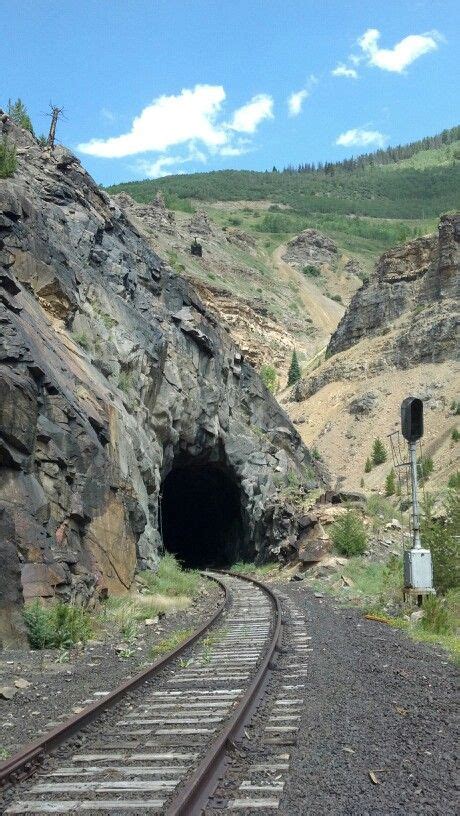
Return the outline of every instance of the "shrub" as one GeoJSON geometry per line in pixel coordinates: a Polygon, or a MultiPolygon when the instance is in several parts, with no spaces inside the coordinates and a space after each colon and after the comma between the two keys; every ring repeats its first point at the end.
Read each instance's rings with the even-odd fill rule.
{"type": "Polygon", "coordinates": [[[421,484],[424,484],[426,482],[433,470],[434,466],[432,458],[427,456],[422,456],[417,463],[417,473],[421,484]]]}
{"type": "Polygon", "coordinates": [[[342,298],[340,294],[332,294],[328,296],[331,297],[329,298],[336,302],[341,303],[343,302],[342,298]]]}
{"type": "Polygon", "coordinates": [[[382,464],[387,460],[387,453],[385,448],[382,442],[378,437],[374,441],[372,449],[372,461],[375,466],[382,464]]]}
{"type": "Polygon", "coordinates": [[[455,415],[460,415],[460,401],[453,400],[450,407],[451,412],[455,415]]]}
{"type": "Polygon", "coordinates": [[[260,370],[260,376],[262,380],[267,388],[271,393],[275,393],[277,384],[277,376],[275,368],[272,366],[267,364],[263,364],[260,370]]]}
{"type": "Polygon", "coordinates": [[[331,532],[331,537],[334,544],[339,553],[346,556],[362,555],[366,548],[367,538],[365,529],[361,520],[353,510],[348,509],[345,514],[341,517],[333,524],[331,532]]]}
{"type": "Polygon", "coordinates": [[[367,473],[371,472],[372,468],[372,462],[369,456],[366,460],[365,466],[364,469],[365,473],[367,473]]]}
{"type": "Polygon", "coordinates": [[[424,616],[421,621],[422,628],[436,634],[446,634],[451,631],[451,623],[449,617],[449,613],[445,599],[431,595],[425,598],[423,605],[424,616]]]}
{"type": "Polygon", "coordinates": [[[456,490],[450,490],[445,500],[445,509],[446,515],[444,519],[433,519],[433,509],[434,503],[433,498],[429,495],[424,499],[423,514],[421,526],[421,536],[423,545],[429,548],[432,556],[434,584],[437,590],[443,594],[448,590],[460,585],[460,493],[456,490]]]}
{"type": "Polygon", "coordinates": [[[307,275],[311,277],[320,277],[321,275],[321,270],[313,265],[305,265],[302,270],[303,274],[307,275]]]}
{"type": "Polygon", "coordinates": [[[323,458],[321,454],[316,446],[314,446],[311,450],[311,454],[313,459],[318,461],[322,461],[323,458]]]}
{"type": "Polygon", "coordinates": [[[37,600],[25,606],[23,614],[31,649],[60,648],[68,648],[78,642],[86,642],[92,634],[91,620],[88,613],[80,607],[62,602],[57,602],[48,607],[41,606],[41,602],[37,600]]]}
{"type": "Polygon", "coordinates": [[[454,442],[458,442],[460,439],[460,433],[458,429],[456,428],[455,428],[452,430],[451,437],[454,442]]]}
{"type": "Polygon", "coordinates": [[[460,488],[460,471],[456,471],[456,473],[451,475],[449,478],[448,483],[448,488],[450,489],[459,490],[460,488]]]}
{"type": "Polygon", "coordinates": [[[16,151],[15,146],[10,146],[6,137],[4,137],[0,143],[0,178],[7,178],[13,175],[17,168],[16,151]]]}
{"type": "Polygon", "coordinates": [[[295,348],[292,355],[290,367],[288,373],[288,386],[291,386],[301,378],[301,372],[297,356],[295,348]]]}
{"type": "Polygon", "coordinates": [[[395,472],[393,468],[392,468],[386,478],[385,483],[385,494],[387,497],[395,494],[396,488],[396,483],[395,472]]]}
{"type": "Polygon", "coordinates": [[[73,338],[84,350],[89,350],[91,345],[90,341],[87,335],[83,332],[73,333],[73,338]]]}
{"type": "Polygon", "coordinates": [[[127,394],[132,386],[132,373],[127,371],[120,371],[118,379],[118,386],[123,392],[127,394]]]}

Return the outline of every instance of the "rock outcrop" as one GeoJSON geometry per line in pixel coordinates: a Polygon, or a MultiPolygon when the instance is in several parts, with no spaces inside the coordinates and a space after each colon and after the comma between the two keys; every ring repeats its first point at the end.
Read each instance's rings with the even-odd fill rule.
{"type": "Polygon", "coordinates": [[[133,200],[129,194],[122,192],[113,197],[119,207],[127,213],[130,220],[134,221],[134,226],[138,227],[140,222],[146,229],[148,234],[155,239],[159,233],[163,233],[172,236],[176,235],[176,226],[174,213],[166,208],[163,196],[159,191],[152,201],[147,204],[140,204],[133,200]]]}
{"type": "MultiPolygon", "coordinates": [[[[458,294],[458,276],[460,260],[460,215],[453,216],[447,215],[441,219],[438,236],[426,236],[396,247],[383,254],[378,262],[372,279],[355,294],[328,346],[327,356],[331,356],[356,344],[363,338],[379,335],[392,327],[392,323],[406,313],[415,312],[411,329],[414,339],[408,362],[430,358],[436,361],[445,357],[453,347],[454,336],[452,331],[454,327],[452,306],[458,294]],[[428,339],[430,333],[432,342],[426,345],[423,338],[428,339]]],[[[407,341],[403,342],[400,338],[401,352],[408,346],[407,341]]],[[[398,363],[405,365],[402,356],[398,363]]]]}
{"type": "Polygon", "coordinates": [[[123,592],[131,586],[136,569],[155,566],[161,541],[158,508],[162,482],[178,460],[220,467],[237,487],[243,521],[239,552],[244,558],[286,552],[295,540],[298,527],[295,515],[285,516],[279,486],[293,478],[314,487],[315,478],[310,457],[296,430],[229,336],[205,308],[193,288],[163,263],[117,204],[99,188],[73,155],[62,148],[42,149],[31,135],[6,122],[3,130],[17,145],[18,168],[13,177],[0,183],[0,544],[2,559],[0,583],[0,641],[9,642],[21,631],[19,609],[23,599],[59,597],[92,604],[101,592],[123,592]]]}
{"type": "Polygon", "coordinates": [[[292,398],[301,401],[312,396],[330,382],[341,380],[351,380],[382,373],[390,368],[405,370],[420,364],[438,363],[458,358],[458,307],[460,260],[460,213],[443,216],[440,221],[438,234],[417,239],[392,249],[382,255],[376,266],[375,274],[354,295],[337,329],[332,336],[326,352],[326,362],[307,378],[298,382],[292,398]]]}
{"type": "Polygon", "coordinates": [[[292,239],[287,245],[286,251],[282,257],[284,261],[295,266],[302,267],[306,265],[311,265],[319,267],[323,264],[333,265],[336,263],[338,255],[338,249],[335,243],[329,237],[314,229],[310,228],[303,231],[292,239]]]}

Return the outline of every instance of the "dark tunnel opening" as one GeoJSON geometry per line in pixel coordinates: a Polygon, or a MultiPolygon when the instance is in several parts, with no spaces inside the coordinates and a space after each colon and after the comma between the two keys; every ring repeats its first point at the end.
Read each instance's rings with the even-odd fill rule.
{"type": "Polygon", "coordinates": [[[187,568],[227,568],[243,556],[244,529],[240,493],[237,485],[228,472],[220,465],[206,462],[175,466],[165,478],[162,489],[161,506],[161,517],[163,540],[166,551],[173,553],[187,568]]]}

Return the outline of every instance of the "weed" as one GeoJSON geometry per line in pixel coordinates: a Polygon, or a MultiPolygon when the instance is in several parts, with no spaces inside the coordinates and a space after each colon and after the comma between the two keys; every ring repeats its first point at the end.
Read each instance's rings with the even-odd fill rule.
{"type": "Polygon", "coordinates": [[[459,441],[460,439],[460,431],[456,428],[452,429],[451,438],[455,443],[459,441]]]}
{"type": "Polygon", "coordinates": [[[132,372],[124,371],[120,371],[118,379],[118,386],[125,394],[129,393],[129,392],[132,387],[132,383],[133,377],[132,372]]]}
{"type": "Polygon", "coordinates": [[[92,634],[92,626],[89,614],[80,607],[58,601],[49,607],[43,607],[37,599],[24,607],[23,614],[31,649],[60,648],[66,649],[79,642],[86,642],[92,634]]]}
{"type": "Polygon", "coordinates": [[[166,638],[153,646],[150,650],[150,657],[155,658],[168,653],[173,650],[190,637],[193,631],[192,629],[185,629],[183,630],[176,630],[173,632],[166,638]]]}
{"type": "Polygon", "coordinates": [[[84,349],[89,350],[91,346],[91,342],[85,332],[77,332],[72,334],[74,341],[84,349]]]}
{"type": "Polygon", "coordinates": [[[0,760],[5,760],[7,759],[11,756],[11,752],[7,749],[3,747],[0,746],[0,760]]]}
{"type": "Polygon", "coordinates": [[[417,463],[417,472],[420,483],[423,484],[426,482],[432,472],[433,472],[434,466],[432,458],[428,456],[421,456],[417,463]]]}
{"type": "Polygon", "coordinates": [[[167,596],[185,596],[192,597],[196,595],[198,591],[200,580],[199,572],[195,570],[183,570],[176,558],[171,553],[166,553],[159,561],[157,572],[146,571],[141,573],[141,577],[149,592],[167,596]]]}
{"type": "Polygon", "coordinates": [[[424,630],[437,634],[448,634],[451,630],[451,624],[447,607],[446,601],[442,598],[431,595],[425,598],[423,605],[424,616],[421,621],[421,625],[424,630]]]}

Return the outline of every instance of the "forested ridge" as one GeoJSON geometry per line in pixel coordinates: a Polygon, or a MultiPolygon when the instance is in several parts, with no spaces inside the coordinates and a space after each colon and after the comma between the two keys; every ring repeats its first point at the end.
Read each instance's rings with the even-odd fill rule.
{"type": "Polygon", "coordinates": [[[365,216],[376,218],[422,219],[437,217],[440,213],[457,207],[459,202],[460,176],[460,127],[456,127],[409,145],[395,147],[336,163],[327,163],[321,167],[306,164],[279,172],[275,169],[266,172],[227,170],[169,176],[160,179],[122,183],[109,188],[111,194],[125,190],[138,202],[150,201],[159,189],[163,192],[173,208],[181,208],[180,203],[191,199],[199,201],[245,201],[270,200],[275,204],[288,205],[299,215],[307,215],[311,213],[365,216]]]}

